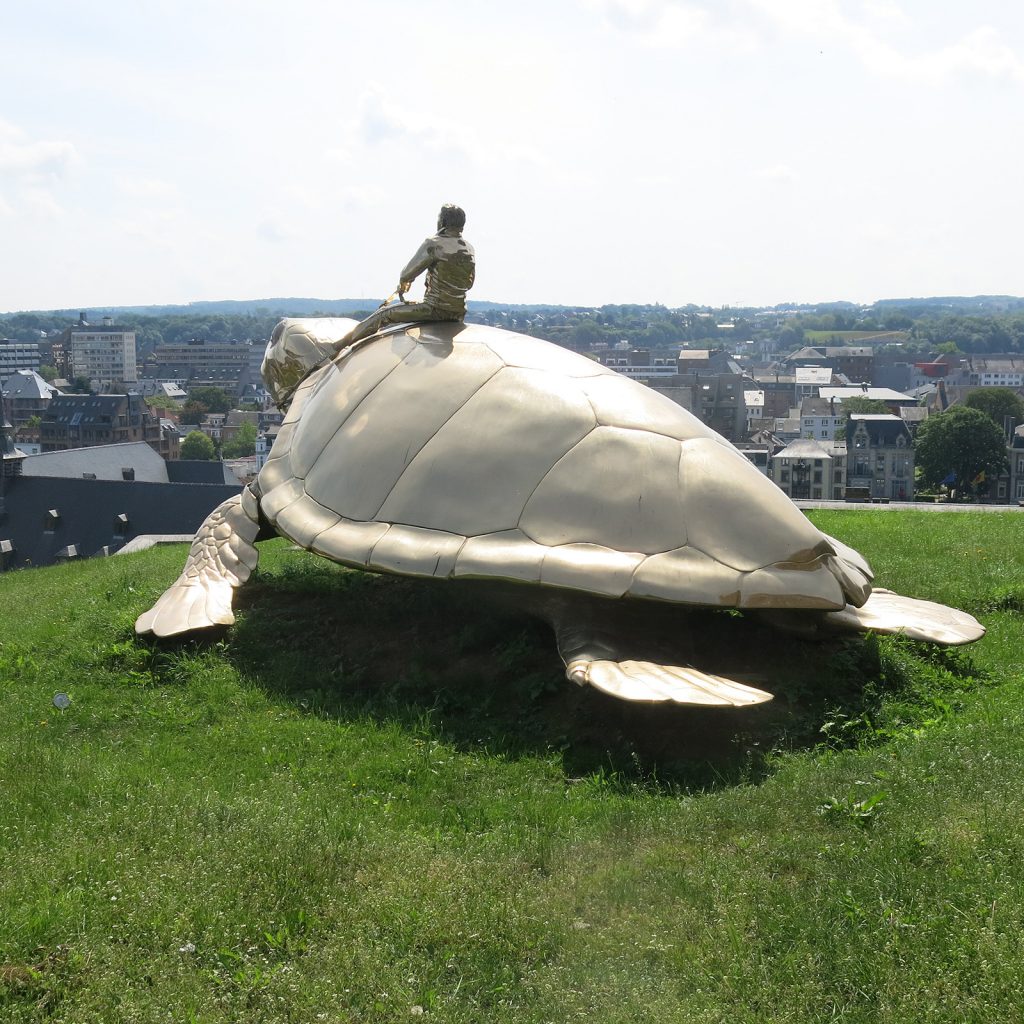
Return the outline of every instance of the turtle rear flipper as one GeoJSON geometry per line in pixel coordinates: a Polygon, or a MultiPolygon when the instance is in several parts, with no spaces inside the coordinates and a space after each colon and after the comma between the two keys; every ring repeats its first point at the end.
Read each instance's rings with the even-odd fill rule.
{"type": "Polygon", "coordinates": [[[184,570],[176,582],[161,596],[153,607],[138,618],[135,627],[137,634],[151,633],[159,637],[167,637],[217,625],[229,625],[235,622],[231,607],[234,588],[245,583],[258,563],[258,553],[253,543],[260,530],[257,501],[250,489],[246,488],[241,494],[225,501],[210,514],[197,531],[184,570]]]}
{"type": "Polygon", "coordinates": [[[638,702],[654,702],[704,706],[726,706],[739,707],[761,703],[773,699],[771,694],[729,679],[686,666],[664,665],[647,661],[627,660],[619,661],[603,658],[577,657],[567,662],[566,677],[580,685],[588,685],[618,698],[638,702]]]}
{"type": "Polygon", "coordinates": [[[862,607],[848,606],[842,610],[824,613],[823,619],[827,627],[841,631],[901,634],[911,639],[949,646],[966,644],[980,639],[986,630],[971,614],[937,603],[906,597],[885,589],[874,589],[862,607]]]}
{"type": "Polygon", "coordinates": [[[685,665],[672,663],[682,652],[664,649],[655,641],[660,630],[656,624],[625,620],[625,610],[605,604],[577,600],[570,601],[553,596],[541,611],[554,628],[559,653],[566,666],[566,677],[579,685],[588,685],[618,698],[635,702],[668,703],[699,706],[740,707],[770,701],[773,695],[732,679],[685,665]]]}

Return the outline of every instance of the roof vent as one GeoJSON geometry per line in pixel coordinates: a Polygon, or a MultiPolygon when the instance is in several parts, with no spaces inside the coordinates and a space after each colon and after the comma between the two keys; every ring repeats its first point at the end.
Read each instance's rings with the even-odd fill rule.
{"type": "Polygon", "coordinates": [[[0,540],[0,571],[5,571],[13,567],[15,549],[12,541],[8,539],[0,540]]]}
{"type": "Polygon", "coordinates": [[[122,513],[114,518],[114,535],[118,537],[126,537],[129,531],[130,522],[126,514],[122,513]]]}
{"type": "Polygon", "coordinates": [[[49,532],[54,531],[61,521],[61,515],[57,509],[49,509],[44,516],[44,531],[49,532]]]}
{"type": "Polygon", "coordinates": [[[55,559],[58,563],[73,560],[80,557],[80,553],[77,545],[69,545],[56,552],[55,559]]]}
{"type": "Polygon", "coordinates": [[[132,467],[122,467],[122,479],[126,481],[135,481],[135,469],[132,467]]]}

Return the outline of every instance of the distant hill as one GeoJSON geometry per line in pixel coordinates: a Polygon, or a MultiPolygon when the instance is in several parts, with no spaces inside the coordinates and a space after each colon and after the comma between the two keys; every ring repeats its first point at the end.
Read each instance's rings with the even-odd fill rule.
{"type": "MultiPolygon", "coordinates": [[[[207,300],[181,304],[105,306],[97,307],[80,306],[58,310],[26,310],[20,312],[62,315],[77,318],[79,313],[84,313],[88,321],[97,322],[104,316],[132,315],[141,316],[204,315],[277,315],[347,314],[375,309],[383,300],[383,296],[379,298],[347,299],[329,299],[302,297],[281,297],[246,300],[207,300]]],[[[550,306],[531,306],[470,300],[469,308],[483,311],[492,309],[539,308],[559,309],[570,307],[550,306]]]]}
{"type": "MultiPolygon", "coordinates": [[[[309,297],[274,297],[246,300],[207,300],[181,304],[169,304],[77,307],[55,310],[28,310],[0,313],[0,322],[19,315],[48,316],[75,320],[82,312],[90,322],[99,322],[103,316],[165,317],[170,316],[246,316],[267,317],[325,315],[348,315],[370,311],[380,304],[382,298],[332,299],[309,297]]],[[[784,303],[773,306],[744,307],[735,306],[728,311],[733,315],[747,315],[766,310],[786,310],[807,313],[877,314],[881,316],[897,311],[914,319],[948,316],[982,316],[1024,312],[1024,298],[1006,295],[978,295],[880,299],[872,304],[861,305],[844,301],[809,303],[784,303]]],[[[471,300],[468,304],[471,311],[482,313],[498,310],[513,313],[523,311],[531,314],[576,313],[589,311],[592,307],[562,304],[510,303],[471,300]]],[[[656,303],[630,305],[603,305],[596,310],[622,313],[632,309],[640,316],[653,311],[670,311],[656,303]]],[[[712,307],[690,304],[676,308],[682,312],[712,311],[712,307]]]]}

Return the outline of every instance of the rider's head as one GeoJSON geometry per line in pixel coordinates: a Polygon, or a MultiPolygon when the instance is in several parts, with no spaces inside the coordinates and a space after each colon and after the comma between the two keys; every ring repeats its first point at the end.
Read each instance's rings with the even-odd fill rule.
{"type": "Polygon", "coordinates": [[[441,209],[438,218],[437,228],[439,232],[446,232],[455,235],[460,234],[465,224],[466,216],[463,209],[453,204],[444,204],[441,209]]]}

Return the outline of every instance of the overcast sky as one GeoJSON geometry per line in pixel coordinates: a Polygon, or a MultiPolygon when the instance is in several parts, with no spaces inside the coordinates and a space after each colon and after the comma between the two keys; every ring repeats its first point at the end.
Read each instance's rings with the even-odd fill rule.
{"type": "Polygon", "coordinates": [[[35,0],[4,5],[0,46],[0,311],[279,296],[382,297],[448,200],[467,208],[466,235],[477,249],[476,299],[531,303],[765,304],[945,294],[1024,293],[1024,5],[1008,0],[534,0],[503,4],[447,0],[202,0],[35,0]]]}

